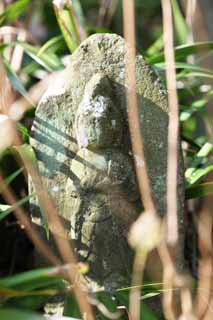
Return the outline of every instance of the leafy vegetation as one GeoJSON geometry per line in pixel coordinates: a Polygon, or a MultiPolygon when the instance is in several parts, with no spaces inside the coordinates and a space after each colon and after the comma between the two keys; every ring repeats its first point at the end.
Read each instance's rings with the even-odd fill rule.
{"type": "MultiPolygon", "coordinates": [[[[20,155],[29,152],[27,146],[30,135],[30,128],[34,115],[34,110],[40,97],[46,89],[45,77],[50,82],[53,74],[65,67],[70,55],[88,35],[97,32],[114,32],[122,34],[122,1],[115,1],[118,5],[107,12],[102,16],[99,1],[91,0],[83,0],[67,1],[65,6],[62,1],[41,1],[17,0],[8,5],[3,6],[0,15],[0,33],[2,40],[0,47],[1,58],[13,89],[13,101],[10,111],[6,113],[16,121],[16,126],[24,146],[15,146],[20,155]],[[8,32],[12,34],[9,42],[6,36],[8,32]]],[[[212,98],[213,92],[210,85],[213,74],[208,68],[201,65],[202,59],[207,55],[212,55],[213,49],[213,42],[188,43],[190,30],[178,0],[173,0],[173,7],[175,34],[175,52],[178,92],[180,111],[181,138],[184,151],[186,187],[186,209],[189,199],[196,199],[197,203],[201,203],[202,198],[213,194],[213,182],[205,180],[213,170],[213,145],[209,135],[212,118],[208,115],[207,107],[212,98]]],[[[56,268],[32,270],[24,265],[22,271],[27,268],[31,270],[16,275],[16,269],[8,265],[14,276],[5,271],[1,273],[8,276],[0,279],[0,318],[6,320],[17,319],[45,319],[38,312],[51,297],[59,295],[66,296],[64,315],[79,318],[81,317],[76,301],[67,286],[64,273],[56,268]]],[[[138,50],[143,54],[165,83],[165,70],[166,66],[163,50],[163,38],[160,17],[160,1],[136,1],[137,14],[143,17],[136,20],[138,50]]],[[[17,228],[21,227],[11,215],[17,207],[24,205],[28,210],[27,202],[32,195],[28,195],[24,178],[24,170],[20,164],[20,159],[14,156],[14,147],[6,144],[0,155],[0,168],[5,184],[11,186],[18,198],[16,204],[8,204],[2,195],[0,207],[0,220],[6,230],[6,236],[10,239],[8,223],[15,223],[17,228]]],[[[124,318],[128,317],[129,294],[129,287],[125,290],[109,294],[100,291],[92,301],[101,319],[114,318],[117,313],[124,318]]],[[[152,284],[146,279],[141,296],[143,315],[143,320],[160,319],[151,309],[148,300],[155,296],[160,296],[163,290],[162,284],[152,284]]],[[[3,97],[0,96],[0,110],[3,115],[3,97]]],[[[4,81],[0,85],[0,94],[3,95],[4,81]]],[[[1,194],[6,185],[0,184],[0,190],[1,194]]]]}

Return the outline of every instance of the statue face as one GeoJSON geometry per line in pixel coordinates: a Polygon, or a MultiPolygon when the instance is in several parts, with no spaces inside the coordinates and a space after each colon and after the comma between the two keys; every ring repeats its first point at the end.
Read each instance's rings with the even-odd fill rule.
{"type": "Polygon", "coordinates": [[[116,108],[111,98],[100,94],[95,95],[85,89],[85,93],[81,103],[80,103],[76,117],[76,121],[75,125],[76,131],[76,136],[79,147],[82,147],[96,149],[103,148],[112,147],[121,141],[122,129],[122,118],[120,112],[116,108]]]}

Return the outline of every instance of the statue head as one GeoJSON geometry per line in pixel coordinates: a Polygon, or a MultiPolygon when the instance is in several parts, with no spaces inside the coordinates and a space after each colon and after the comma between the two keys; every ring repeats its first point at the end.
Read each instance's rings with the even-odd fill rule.
{"type": "Polygon", "coordinates": [[[75,125],[76,136],[79,147],[94,149],[98,149],[112,147],[117,145],[121,142],[122,134],[122,117],[121,113],[115,105],[113,98],[113,92],[112,87],[107,76],[97,73],[89,81],[85,88],[83,97],[76,114],[75,125]]]}

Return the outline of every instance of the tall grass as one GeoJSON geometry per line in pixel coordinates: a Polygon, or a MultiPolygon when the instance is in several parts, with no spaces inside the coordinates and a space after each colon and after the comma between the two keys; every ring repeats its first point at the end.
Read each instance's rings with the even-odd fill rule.
{"type": "MultiPolygon", "coordinates": [[[[192,43],[192,9],[190,4],[185,18],[177,0],[162,0],[162,18],[163,34],[144,53],[149,61],[163,76],[167,84],[169,112],[167,197],[166,229],[164,219],[160,218],[152,200],[144,153],[143,139],[140,128],[137,101],[135,69],[137,21],[135,17],[135,0],[122,0],[124,35],[128,47],[126,59],[126,70],[128,113],[128,120],[133,152],[145,165],[139,165],[135,160],[135,167],[144,211],[131,228],[128,241],[135,249],[135,256],[131,287],[112,293],[99,292],[92,296],[85,289],[81,280],[87,266],[78,263],[71,244],[66,235],[65,229],[60,219],[53,200],[43,186],[38,172],[36,158],[28,143],[30,133],[26,123],[29,116],[26,112],[32,111],[51,80],[65,67],[64,56],[71,54],[88,34],[85,25],[86,20],[82,8],[84,1],[55,0],[51,3],[61,34],[48,40],[41,46],[28,29],[32,13],[31,5],[35,5],[26,0],[18,0],[10,5],[2,4],[0,15],[0,51],[2,59],[0,65],[0,146],[1,156],[3,160],[6,152],[11,152],[17,161],[33,179],[37,195],[46,212],[47,227],[54,237],[62,259],[58,258],[52,250],[40,237],[30,220],[28,214],[21,204],[28,201],[30,196],[19,201],[8,184],[16,178],[16,172],[7,178],[1,169],[0,176],[0,190],[4,203],[0,205],[0,220],[2,221],[13,212],[35,246],[56,267],[46,270],[38,270],[16,275],[0,280],[0,293],[1,297],[0,316],[7,320],[11,319],[14,307],[23,309],[15,313],[23,319],[42,319],[39,314],[26,312],[26,304],[30,310],[39,310],[50,296],[60,293],[67,294],[65,314],[84,319],[94,319],[99,311],[99,317],[114,319],[121,317],[135,320],[142,319],[149,320],[158,318],[145,303],[141,304],[142,299],[161,295],[165,319],[202,319],[207,320],[212,318],[213,292],[213,261],[212,244],[213,221],[210,202],[213,191],[213,181],[203,181],[213,169],[212,159],[213,147],[209,137],[198,133],[192,128],[198,122],[196,115],[200,113],[201,117],[206,117],[204,108],[212,95],[212,89],[204,95],[198,90],[203,84],[203,78],[212,79],[213,75],[211,70],[207,70],[192,62],[196,61],[196,55],[202,52],[209,54],[213,51],[213,42],[192,43]],[[206,196],[201,210],[193,208],[194,223],[197,228],[199,248],[198,278],[194,287],[190,273],[179,274],[175,264],[178,241],[177,194],[177,178],[179,158],[179,132],[184,149],[186,168],[186,199],[199,199],[206,196]],[[147,258],[154,248],[159,252],[159,260],[153,260],[164,268],[160,283],[146,283],[144,275],[147,258]],[[141,234],[147,234],[147,227],[150,231],[149,238],[141,240],[141,234]],[[64,278],[69,282],[71,290],[63,285],[64,278]],[[29,299],[27,304],[26,297],[33,297],[36,305],[29,299]],[[180,46],[174,46],[177,41],[180,46]]],[[[99,27],[109,28],[117,11],[122,7],[119,1],[102,1],[97,9],[97,18],[99,27]]],[[[189,204],[186,200],[186,213],[189,204]]]]}

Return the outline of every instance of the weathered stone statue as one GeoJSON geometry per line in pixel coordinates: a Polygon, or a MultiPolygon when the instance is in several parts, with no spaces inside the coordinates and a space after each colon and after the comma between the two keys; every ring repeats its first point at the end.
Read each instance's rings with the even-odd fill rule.
{"type": "MultiPolygon", "coordinates": [[[[128,245],[126,237],[130,225],[142,211],[134,167],[134,157],[132,153],[128,128],[126,99],[125,94],[125,52],[126,48],[124,40],[115,34],[98,34],[92,36],[83,42],[79,48],[72,54],[70,64],[55,84],[51,86],[39,103],[32,129],[32,135],[31,144],[34,148],[38,159],[39,168],[44,185],[52,196],[60,214],[64,218],[69,237],[74,242],[76,253],[81,261],[88,262],[90,267],[88,277],[100,285],[104,285],[106,289],[112,289],[129,284],[131,273],[132,253],[128,245]]],[[[167,141],[168,125],[168,117],[167,96],[156,75],[149,65],[144,61],[143,57],[139,55],[136,63],[137,89],[140,112],[141,131],[143,136],[145,147],[145,153],[154,201],[160,215],[166,214],[166,207],[167,141]]],[[[182,235],[183,213],[183,171],[180,167],[178,188],[179,196],[179,227],[182,235]]],[[[31,201],[31,211],[34,223],[42,225],[38,199],[34,198],[31,201]]],[[[30,193],[34,190],[31,180],[29,185],[30,193]]],[[[136,159],[140,163],[141,159],[136,159]]]]}

